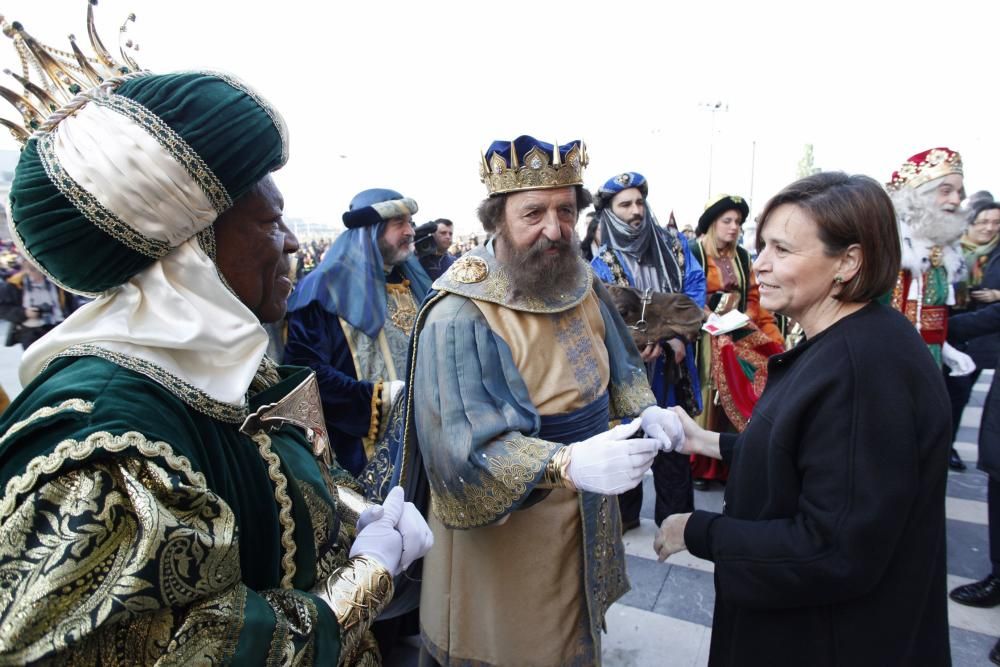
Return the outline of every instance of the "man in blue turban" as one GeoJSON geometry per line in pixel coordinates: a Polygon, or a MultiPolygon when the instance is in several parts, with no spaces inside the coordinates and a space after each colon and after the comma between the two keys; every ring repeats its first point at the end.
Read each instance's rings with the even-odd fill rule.
{"type": "MultiPolygon", "coordinates": [[[[691,253],[686,238],[674,229],[661,227],[647,204],[648,184],[644,176],[636,172],[625,172],[607,180],[594,198],[602,244],[591,263],[596,275],[604,282],[634,287],[642,291],[685,294],[702,309],[706,297],[705,274],[691,253]]],[[[700,412],[700,384],[692,341],[679,338],[651,342],[640,352],[658,405],[664,407],[680,405],[691,415],[700,412]]],[[[654,515],[658,526],[669,514],[693,511],[693,491],[688,457],[675,453],[660,453],[654,462],[653,471],[656,499],[654,515]]],[[[637,527],[642,503],[642,485],[619,497],[624,531],[637,527]]]]}
{"type": "Polygon", "coordinates": [[[316,371],[329,433],[338,461],[360,480],[369,498],[381,498],[388,490],[392,456],[386,437],[392,419],[394,398],[401,395],[406,367],[406,353],[418,307],[431,283],[414,254],[412,216],[418,209],[416,201],[390,189],[367,189],[356,195],[342,218],[347,230],[334,241],[321,263],[300,282],[289,300],[288,337],[285,349],[285,363],[307,366],[316,371]]]}

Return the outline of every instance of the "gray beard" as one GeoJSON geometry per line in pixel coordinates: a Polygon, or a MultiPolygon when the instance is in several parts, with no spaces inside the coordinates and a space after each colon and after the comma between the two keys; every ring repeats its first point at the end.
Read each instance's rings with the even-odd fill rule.
{"type": "Polygon", "coordinates": [[[553,242],[542,236],[532,246],[522,249],[516,247],[508,234],[506,224],[498,230],[497,235],[503,239],[507,256],[506,260],[500,262],[508,276],[511,289],[515,296],[539,298],[544,301],[554,301],[577,285],[583,271],[582,257],[579,240],[575,232],[570,240],[553,242]],[[553,247],[559,247],[559,253],[553,256],[547,256],[544,251],[553,247]]]}

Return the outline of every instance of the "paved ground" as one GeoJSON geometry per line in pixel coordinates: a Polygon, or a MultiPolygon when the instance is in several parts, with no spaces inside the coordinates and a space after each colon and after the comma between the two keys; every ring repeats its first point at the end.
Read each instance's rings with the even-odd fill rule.
{"type": "MultiPolygon", "coordinates": [[[[654,531],[652,478],[647,476],[642,525],[625,536],[629,574],[634,589],[611,609],[607,619],[608,631],[604,646],[604,664],[608,667],[662,666],[667,667],[699,667],[707,664],[714,594],[712,563],[694,558],[686,552],[677,554],[664,563],[657,562],[652,547],[654,531]]],[[[970,467],[965,473],[949,473],[947,512],[949,588],[981,578],[989,571],[986,498],[986,476],[975,469],[977,433],[984,399],[993,374],[986,372],[975,389],[972,400],[963,417],[957,448],[970,467]]],[[[1000,608],[984,610],[965,607],[949,602],[953,662],[956,667],[970,667],[989,664],[986,657],[1000,632],[1000,608]]],[[[0,347],[0,384],[13,398],[20,389],[16,372],[21,348],[0,347]]],[[[696,493],[696,507],[719,510],[723,490],[717,485],[707,491],[696,493]]],[[[414,651],[403,651],[390,665],[415,665],[414,651]]],[[[0,322],[0,343],[7,332],[0,322]]]]}

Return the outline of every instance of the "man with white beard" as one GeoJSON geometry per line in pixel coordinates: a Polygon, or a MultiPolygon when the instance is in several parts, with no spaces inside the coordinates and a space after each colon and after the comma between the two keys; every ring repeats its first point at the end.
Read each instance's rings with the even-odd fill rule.
{"type": "Polygon", "coordinates": [[[660,448],[669,450],[683,437],[674,414],[656,406],[638,350],[605,289],[581,256],[574,228],[580,211],[591,202],[582,185],[587,156],[582,141],[557,146],[524,136],[493,143],[482,157],[479,173],[490,195],[479,207],[479,219],[493,240],[461,257],[434,284],[415,326],[401,485],[418,495],[430,493],[430,524],[439,543],[422,570],[421,627],[425,651],[421,665],[600,665],[600,637],[607,608],[628,589],[616,494],[637,486],[660,448]],[[631,423],[608,430],[610,421],[642,415],[631,423]]]}
{"type": "MultiPolygon", "coordinates": [[[[917,327],[934,358],[954,375],[965,375],[975,370],[973,359],[946,343],[948,307],[955,304],[954,284],[964,277],[966,270],[958,241],[964,231],[966,222],[959,209],[964,193],[963,167],[960,153],[945,147],[937,147],[912,155],[894,174],[886,185],[898,216],[902,246],[902,267],[891,297],[892,306],[904,314],[917,327]]],[[[949,462],[951,469],[964,470],[965,466],[953,447],[949,462]]]]}

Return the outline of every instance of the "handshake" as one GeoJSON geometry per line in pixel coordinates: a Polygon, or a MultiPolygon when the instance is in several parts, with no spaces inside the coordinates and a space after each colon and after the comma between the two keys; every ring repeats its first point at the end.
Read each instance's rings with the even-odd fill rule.
{"type": "Polygon", "coordinates": [[[433,536],[424,518],[411,502],[405,502],[403,488],[397,485],[389,493],[381,506],[371,506],[364,510],[358,518],[356,537],[350,551],[350,557],[365,556],[376,559],[394,576],[407,569],[412,563],[426,554],[433,545],[433,536]]]}
{"type": "Polygon", "coordinates": [[[639,418],[583,441],[567,446],[569,461],[565,474],[577,489],[605,495],[615,495],[631,489],[640,483],[644,474],[650,467],[657,453],[682,450],[686,438],[680,419],[673,411],[654,406],[650,406],[644,410],[639,418]],[[641,426],[646,438],[632,438],[641,426]]]}

